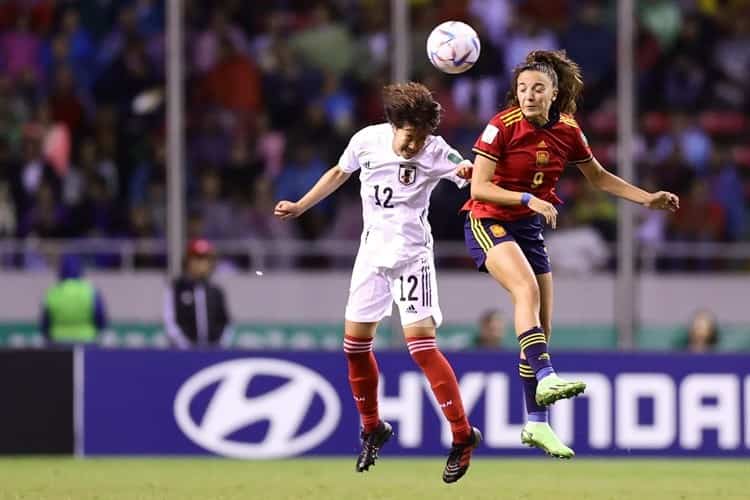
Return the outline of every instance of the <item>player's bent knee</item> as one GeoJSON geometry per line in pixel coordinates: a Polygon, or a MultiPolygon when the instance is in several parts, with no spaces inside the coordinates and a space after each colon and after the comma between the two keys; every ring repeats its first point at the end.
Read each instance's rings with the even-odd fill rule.
{"type": "Polygon", "coordinates": [[[345,320],[345,335],[355,337],[366,339],[373,338],[376,332],[378,322],[357,322],[349,320],[345,320]]]}
{"type": "Polygon", "coordinates": [[[516,284],[514,284],[510,291],[516,303],[527,304],[539,304],[540,300],[540,294],[538,286],[535,282],[529,281],[523,281],[516,284]]]}
{"type": "Polygon", "coordinates": [[[407,341],[411,338],[418,338],[416,337],[426,338],[430,337],[432,338],[436,337],[436,325],[432,316],[420,320],[403,326],[404,337],[407,341]]]}

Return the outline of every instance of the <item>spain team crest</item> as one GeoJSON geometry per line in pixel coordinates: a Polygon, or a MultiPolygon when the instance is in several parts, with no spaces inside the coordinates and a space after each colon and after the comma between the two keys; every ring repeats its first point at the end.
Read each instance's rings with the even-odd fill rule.
{"type": "Polygon", "coordinates": [[[547,165],[549,162],[549,152],[547,151],[543,151],[539,150],[537,151],[536,152],[536,165],[538,166],[547,165]]]}
{"type": "Polygon", "coordinates": [[[500,238],[506,235],[506,231],[501,225],[497,224],[494,224],[489,227],[490,231],[495,238],[500,238]]]}
{"type": "Polygon", "coordinates": [[[406,185],[410,185],[414,183],[416,179],[416,175],[417,169],[415,164],[405,163],[399,164],[399,180],[401,184],[406,185]]]}

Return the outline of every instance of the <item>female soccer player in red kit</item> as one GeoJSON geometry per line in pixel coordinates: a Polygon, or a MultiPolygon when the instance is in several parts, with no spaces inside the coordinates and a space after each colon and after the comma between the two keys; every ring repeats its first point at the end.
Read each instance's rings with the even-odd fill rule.
{"type": "Polygon", "coordinates": [[[493,117],[474,145],[475,158],[471,187],[471,198],[463,208],[468,213],[465,229],[466,244],[480,271],[487,272],[511,294],[514,304],[515,328],[521,348],[519,370],[524,389],[528,418],[521,435],[523,444],[536,447],[557,458],[571,458],[575,453],[560,441],[548,424],[547,406],[558,400],[576,396],[585,390],[585,383],[566,381],[555,374],[547,348],[551,327],[553,292],[551,269],[543,238],[543,221],[555,228],[557,212],[555,205],[561,202],[555,192],[555,186],[566,164],[575,164],[593,185],[616,196],[655,209],[677,210],[680,202],[676,195],[663,191],[648,193],[605,170],[593,156],[584,135],[572,115],[583,86],[580,69],[563,51],[533,51],[514,72],[508,107],[493,117]]]}

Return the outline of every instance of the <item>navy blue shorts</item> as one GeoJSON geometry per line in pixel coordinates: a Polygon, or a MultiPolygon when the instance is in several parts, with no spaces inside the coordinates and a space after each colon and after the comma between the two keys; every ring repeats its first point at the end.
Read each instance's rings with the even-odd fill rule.
{"type": "Polygon", "coordinates": [[[494,246],[505,241],[514,241],[518,244],[535,274],[537,275],[551,272],[551,267],[542,235],[543,230],[542,216],[536,215],[516,221],[509,222],[488,218],[476,219],[468,212],[465,224],[465,242],[470,254],[474,260],[478,269],[483,272],[488,272],[485,265],[486,253],[494,246]]]}

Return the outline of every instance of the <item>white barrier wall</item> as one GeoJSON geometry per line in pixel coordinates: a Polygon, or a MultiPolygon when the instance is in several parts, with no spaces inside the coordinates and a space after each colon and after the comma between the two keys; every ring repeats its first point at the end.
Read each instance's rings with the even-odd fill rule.
{"type": "MultiPolygon", "coordinates": [[[[349,282],[349,274],[344,272],[298,273],[269,273],[262,276],[251,274],[216,276],[225,287],[233,317],[239,321],[300,323],[337,321],[342,319],[349,282]]],[[[644,275],[640,281],[638,297],[642,321],[653,325],[683,323],[699,306],[714,310],[722,322],[743,323],[750,321],[750,276],[734,275],[644,275]]],[[[118,321],[155,321],[161,317],[165,277],[158,273],[92,273],[88,275],[103,293],[112,319],[118,321]]],[[[555,278],[555,321],[574,324],[598,324],[614,322],[614,279],[608,275],[555,278]]],[[[444,272],[439,275],[440,302],[447,322],[474,322],[480,313],[489,307],[499,307],[506,311],[512,310],[508,294],[487,276],[469,272],[444,272]]],[[[0,321],[29,321],[37,318],[45,288],[55,281],[52,273],[7,273],[0,273],[0,321]]]]}

